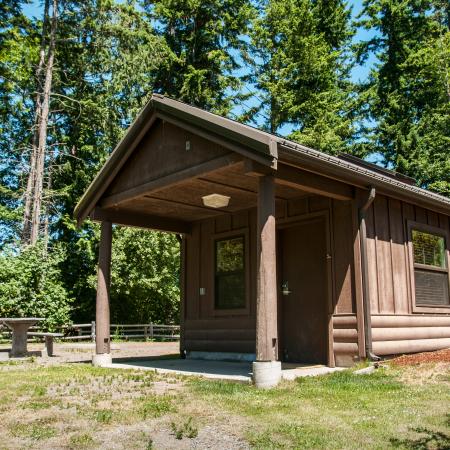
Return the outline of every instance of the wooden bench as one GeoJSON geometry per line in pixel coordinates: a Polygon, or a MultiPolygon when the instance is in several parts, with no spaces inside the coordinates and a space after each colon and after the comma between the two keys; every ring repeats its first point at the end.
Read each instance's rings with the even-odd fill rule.
{"type": "Polygon", "coordinates": [[[30,332],[26,334],[30,337],[43,337],[45,341],[45,346],[47,354],[49,357],[53,356],[53,344],[54,338],[59,338],[64,337],[64,334],[62,333],[39,332],[30,332]]]}

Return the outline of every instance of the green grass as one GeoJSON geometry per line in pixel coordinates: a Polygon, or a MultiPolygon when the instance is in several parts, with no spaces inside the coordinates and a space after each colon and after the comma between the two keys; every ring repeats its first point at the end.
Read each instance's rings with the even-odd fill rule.
{"type": "MultiPolygon", "coordinates": [[[[121,426],[131,443],[135,438],[133,427],[141,423],[141,431],[155,426],[160,427],[173,439],[197,439],[200,430],[207,425],[245,438],[253,448],[268,449],[283,448],[358,449],[362,448],[439,449],[450,449],[450,379],[447,372],[440,372],[431,377],[426,370],[393,368],[381,369],[369,375],[354,375],[350,370],[314,378],[303,378],[293,382],[284,382],[274,390],[258,390],[248,385],[193,378],[177,378],[146,372],[95,368],[89,365],[78,364],[42,367],[30,362],[0,368],[0,442],[8,442],[13,438],[19,448],[30,446],[30,442],[40,441],[39,447],[101,448],[104,436],[121,426]],[[159,381],[168,386],[181,380],[186,384],[171,393],[155,391],[154,384],[159,381]]],[[[151,448],[152,442],[147,434],[138,440],[144,448],[151,448]]]]}
{"type": "Polygon", "coordinates": [[[139,409],[140,416],[144,419],[161,417],[161,416],[175,411],[176,409],[174,405],[175,402],[168,397],[164,396],[146,396],[143,400],[142,404],[139,409]]]}
{"type": "Polygon", "coordinates": [[[20,423],[13,425],[10,430],[12,435],[16,437],[29,438],[36,441],[41,440],[48,439],[56,435],[56,430],[52,427],[46,423],[41,421],[39,421],[32,423],[28,424],[20,423]]]}
{"type": "Polygon", "coordinates": [[[69,448],[74,450],[85,449],[92,447],[95,443],[95,441],[90,434],[86,433],[81,433],[83,434],[76,434],[71,436],[69,440],[69,448]]]}
{"type": "Polygon", "coordinates": [[[450,448],[450,438],[448,416],[450,401],[450,388],[448,384],[437,383],[419,386],[410,385],[400,382],[398,371],[381,369],[370,375],[354,375],[349,371],[338,372],[326,376],[302,378],[294,382],[282,384],[279,388],[269,391],[257,390],[249,386],[220,382],[193,381],[190,385],[193,394],[208,403],[213,403],[233,414],[241,415],[246,419],[248,440],[256,448],[382,448],[401,446],[420,438],[416,430],[425,429],[431,433],[440,433],[440,441],[445,441],[447,446],[435,448],[450,448]]]}

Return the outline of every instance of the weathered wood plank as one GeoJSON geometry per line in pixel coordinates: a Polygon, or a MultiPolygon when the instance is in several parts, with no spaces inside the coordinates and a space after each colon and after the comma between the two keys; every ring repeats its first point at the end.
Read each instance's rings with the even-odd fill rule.
{"type": "Polygon", "coordinates": [[[279,164],[278,169],[275,175],[277,184],[289,186],[298,188],[304,191],[340,200],[351,200],[354,195],[352,186],[325,177],[290,166],[279,164]]]}
{"type": "Polygon", "coordinates": [[[381,313],[395,313],[394,304],[392,269],[390,242],[388,198],[378,195],[374,201],[376,240],[376,250],[378,283],[379,309],[381,313]]]}
{"type": "Polygon", "coordinates": [[[200,298],[199,294],[200,282],[200,247],[201,243],[200,228],[200,224],[193,224],[192,232],[191,235],[186,237],[186,315],[185,330],[188,330],[192,319],[199,319],[199,304],[200,298]]]}
{"type": "Polygon", "coordinates": [[[96,354],[110,354],[110,348],[110,285],[111,258],[112,238],[112,223],[107,221],[102,221],[101,226],[101,230],[98,265],[97,286],[96,305],[96,354]]]}
{"type": "Polygon", "coordinates": [[[215,299],[214,286],[214,269],[215,263],[214,258],[215,254],[214,249],[214,243],[212,237],[214,233],[215,224],[213,219],[201,222],[201,244],[200,255],[201,259],[200,264],[200,288],[205,288],[205,295],[200,296],[200,318],[212,318],[214,315],[214,303],[215,299]]]}
{"type": "Polygon", "coordinates": [[[191,178],[199,176],[226,166],[233,165],[239,161],[239,157],[235,154],[228,154],[188,167],[173,173],[155,179],[151,179],[143,182],[137,186],[103,197],[100,201],[100,206],[105,207],[116,206],[122,203],[139,197],[144,194],[154,193],[158,191],[185,181],[191,178]]]}
{"type": "Polygon", "coordinates": [[[389,220],[391,240],[392,274],[394,282],[393,284],[394,302],[394,311],[397,313],[407,313],[409,309],[408,306],[409,299],[408,290],[408,268],[405,259],[405,248],[404,244],[405,240],[402,212],[402,206],[399,200],[389,199],[389,220]]]}
{"type": "Polygon", "coordinates": [[[110,209],[95,208],[90,215],[90,218],[95,221],[109,221],[116,224],[129,226],[148,229],[152,229],[169,232],[185,234],[189,234],[191,231],[191,224],[187,222],[179,220],[164,217],[148,215],[130,211],[118,211],[110,209]]]}
{"type": "Polygon", "coordinates": [[[367,211],[366,216],[367,240],[367,254],[370,300],[370,307],[372,314],[379,312],[378,278],[377,256],[376,247],[376,236],[374,212],[374,206],[372,204],[367,211]]]}
{"type": "Polygon", "coordinates": [[[353,255],[352,222],[352,217],[351,204],[347,202],[333,201],[333,212],[334,256],[334,267],[336,306],[336,313],[354,313],[355,309],[354,298],[352,286],[353,255]]]}
{"type": "Polygon", "coordinates": [[[278,330],[277,307],[277,294],[276,243],[275,204],[275,189],[274,178],[270,175],[260,177],[258,193],[257,248],[257,305],[256,314],[257,318],[256,333],[256,361],[273,361],[278,359],[278,330]]]}

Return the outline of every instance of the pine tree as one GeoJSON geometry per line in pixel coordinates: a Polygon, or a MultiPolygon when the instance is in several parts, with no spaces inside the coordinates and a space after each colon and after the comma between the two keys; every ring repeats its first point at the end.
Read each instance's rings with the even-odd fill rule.
{"type": "Polygon", "coordinates": [[[24,172],[23,168],[28,163],[31,144],[30,133],[32,122],[33,101],[29,93],[34,91],[35,87],[33,78],[34,64],[37,53],[36,26],[29,21],[22,13],[22,1],[10,0],[1,2],[0,7],[0,247],[16,238],[20,234],[22,217],[22,184],[24,172]]]}
{"type": "Polygon", "coordinates": [[[158,24],[159,33],[164,38],[173,53],[168,65],[160,68],[155,86],[157,90],[172,97],[221,114],[229,113],[234,101],[239,101],[240,78],[237,72],[240,67],[239,55],[246,47],[244,36],[253,13],[252,3],[245,0],[161,0],[153,3],[147,0],[143,2],[150,18],[158,24]]]}
{"type": "Polygon", "coordinates": [[[254,21],[251,36],[252,46],[250,56],[253,61],[253,70],[250,80],[255,87],[259,101],[258,105],[248,112],[248,117],[259,123],[263,122],[264,127],[272,132],[277,132],[284,124],[291,124],[294,130],[290,137],[304,144],[332,153],[346,150],[352,135],[352,105],[348,75],[350,68],[347,56],[352,31],[350,25],[350,11],[345,2],[338,0],[300,0],[265,0],[260,5],[260,16],[254,21]]]}
{"type": "Polygon", "coordinates": [[[371,53],[376,55],[378,62],[364,91],[374,125],[367,136],[371,152],[382,155],[385,165],[415,178],[422,186],[450,196],[450,92],[449,88],[450,68],[450,54],[449,3],[441,0],[365,0],[360,23],[364,28],[377,31],[374,38],[358,47],[359,60],[363,62],[371,53]]]}

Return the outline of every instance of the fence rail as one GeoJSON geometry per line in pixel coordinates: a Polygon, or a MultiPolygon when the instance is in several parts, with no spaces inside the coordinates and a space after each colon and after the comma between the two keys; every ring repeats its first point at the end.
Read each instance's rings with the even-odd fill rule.
{"type": "MultiPolygon", "coordinates": [[[[110,334],[112,339],[120,339],[129,340],[133,339],[148,340],[179,340],[180,336],[180,326],[163,324],[148,323],[146,324],[110,324],[110,334]]],[[[64,333],[62,340],[72,341],[75,340],[86,340],[95,341],[95,320],[90,323],[74,324],[61,326],[57,331],[64,333]]],[[[11,334],[9,328],[0,326],[0,337],[6,338],[10,338],[11,334]]],[[[30,331],[40,331],[39,327],[30,327],[30,331]]]]}

